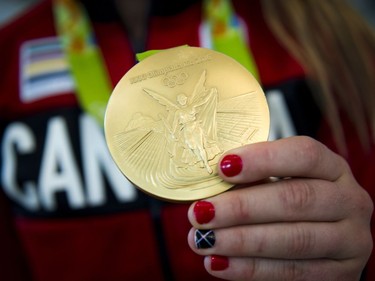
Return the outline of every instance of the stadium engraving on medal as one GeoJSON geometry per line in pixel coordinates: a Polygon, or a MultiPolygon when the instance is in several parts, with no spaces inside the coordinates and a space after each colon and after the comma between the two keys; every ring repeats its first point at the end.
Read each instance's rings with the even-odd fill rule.
{"type": "Polygon", "coordinates": [[[209,197],[229,189],[231,185],[225,182],[217,175],[217,164],[222,154],[229,149],[254,142],[265,141],[268,135],[269,122],[268,109],[263,92],[256,80],[241,66],[231,58],[211,50],[189,47],[178,47],[155,54],[136,65],[122,78],[114,90],[107,107],[105,122],[105,131],[107,143],[112,156],[118,167],[129,180],[142,190],[159,198],[174,201],[189,201],[209,197]]]}

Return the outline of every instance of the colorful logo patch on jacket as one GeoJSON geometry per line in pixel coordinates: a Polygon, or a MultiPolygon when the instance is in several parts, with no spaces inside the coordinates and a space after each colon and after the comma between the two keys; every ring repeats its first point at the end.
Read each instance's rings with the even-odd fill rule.
{"type": "Polygon", "coordinates": [[[21,64],[20,67],[20,100],[25,103],[33,102],[45,98],[61,94],[72,92],[75,88],[74,81],[69,69],[69,65],[63,52],[62,45],[57,37],[51,37],[24,42],[21,48],[20,59],[21,64]]]}

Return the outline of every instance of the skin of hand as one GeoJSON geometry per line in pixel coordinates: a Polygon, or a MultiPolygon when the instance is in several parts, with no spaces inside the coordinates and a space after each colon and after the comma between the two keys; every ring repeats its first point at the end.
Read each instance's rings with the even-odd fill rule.
{"type": "Polygon", "coordinates": [[[373,244],[370,228],[370,221],[373,210],[373,203],[367,192],[356,182],[346,161],[319,142],[308,137],[292,137],[276,141],[252,144],[231,150],[223,155],[238,156],[233,163],[220,162],[219,175],[226,181],[236,184],[236,188],[217,196],[193,203],[190,207],[188,217],[193,226],[188,236],[188,244],[195,253],[205,256],[204,266],[211,275],[227,280],[276,280],[280,281],[307,280],[359,280],[362,271],[371,253],[373,244]],[[223,165],[230,171],[235,170],[228,178],[224,173],[228,174],[223,165]],[[202,238],[207,242],[204,246],[200,245],[202,238]],[[268,179],[277,176],[277,181],[268,179]]]}

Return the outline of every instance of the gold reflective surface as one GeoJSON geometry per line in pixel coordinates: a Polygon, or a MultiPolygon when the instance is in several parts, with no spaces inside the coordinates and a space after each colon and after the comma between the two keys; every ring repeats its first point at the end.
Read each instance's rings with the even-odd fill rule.
{"type": "Polygon", "coordinates": [[[269,129],[269,111],[263,91],[253,76],[237,62],[225,55],[208,49],[183,46],[162,51],[143,60],[127,72],[115,88],[108,103],[105,119],[105,136],[111,155],[121,171],[132,183],[145,192],[161,199],[173,201],[190,201],[209,197],[228,190],[232,185],[223,181],[217,174],[218,160],[225,151],[243,145],[267,140],[269,129]]]}

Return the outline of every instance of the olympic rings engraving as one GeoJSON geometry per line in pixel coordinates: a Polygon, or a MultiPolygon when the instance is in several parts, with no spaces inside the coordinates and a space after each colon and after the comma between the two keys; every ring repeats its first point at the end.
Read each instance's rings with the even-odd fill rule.
{"type": "Polygon", "coordinates": [[[182,72],[180,73],[175,75],[169,76],[165,76],[162,81],[164,85],[170,88],[174,88],[177,85],[183,85],[186,81],[188,77],[188,74],[184,72],[182,72]]]}

